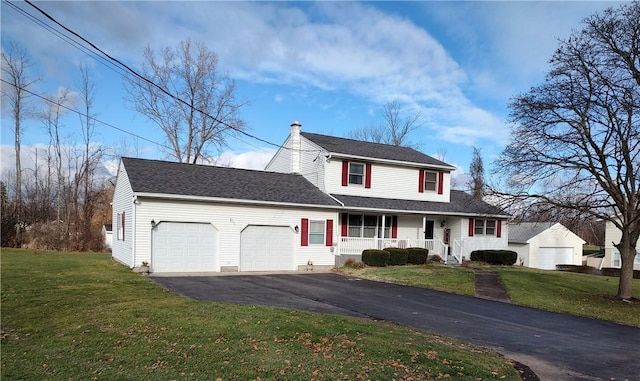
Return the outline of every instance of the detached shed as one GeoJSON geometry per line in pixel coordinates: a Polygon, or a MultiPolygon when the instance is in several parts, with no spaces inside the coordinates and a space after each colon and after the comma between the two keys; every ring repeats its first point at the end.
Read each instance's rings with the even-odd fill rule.
{"type": "Polygon", "coordinates": [[[555,269],[555,266],[559,264],[571,264],[580,265],[582,262],[582,246],[586,242],[560,223],[546,222],[526,222],[518,224],[510,224],[508,245],[509,249],[518,253],[518,262],[528,267],[551,270],[555,269]]]}

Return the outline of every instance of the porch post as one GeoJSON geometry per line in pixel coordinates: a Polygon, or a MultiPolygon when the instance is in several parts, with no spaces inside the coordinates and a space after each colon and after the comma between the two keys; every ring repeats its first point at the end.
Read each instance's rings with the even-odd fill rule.
{"type": "Polygon", "coordinates": [[[426,245],[426,226],[427,219],[426,215],[423,215],[422,222],[422,235],[420,239],[424,241],[426,245]]]}
{"type": "Polygon", "coordinates": [[[385,233],[386,223],[385,225],[386,219],[385,221],[386,215],[383,214],[382,217],[381,222],[382,220],[382,237],[380,238],[388,238],[386,237],[385,237],[385,233]]]}

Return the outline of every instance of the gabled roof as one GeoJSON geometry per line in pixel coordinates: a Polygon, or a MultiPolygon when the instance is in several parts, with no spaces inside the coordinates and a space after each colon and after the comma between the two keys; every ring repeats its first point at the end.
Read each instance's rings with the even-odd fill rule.
{"type": "Polygon", "coordinates": [[[448,167],[453,170],[455,167],[411,148],[356,140],[304,132],[300,132],[302,136],[331,153],[360,157],[381,159],[402,162],[421,164],[431,166],[448,167]]]}
{"type": "Polygon", "coordinates": [[[540,234],[551,227],[557,223],[554,222],[524,222],[517,224],[509,224],[509,242],[520,243],[526,243],[532,238],[540,234]]]}
{"type": "Polygon", "coordinates": [[[392,199],[367,197],[333,194],[333,196],[344,204],[345,208],[368,210],[382,210],[392,212],[402,212],[443,213],[470,216],[494,216],[507,218],[509,215],[500,209],[481,200],[474,198],[465,192],[457,190],[451,190],[450,197],[450,202],[414,201],[416,200],[392,199]]]}
{"type": "Polygon", "coordinates": [[[141,193],[184,196],[281,203],[337,207],[338,205],[331,197],[324,193],[299,174],[280,173],[222,167],[130,158],[124,157],[122,161],[128,175],[134,193],[141,193]]]}

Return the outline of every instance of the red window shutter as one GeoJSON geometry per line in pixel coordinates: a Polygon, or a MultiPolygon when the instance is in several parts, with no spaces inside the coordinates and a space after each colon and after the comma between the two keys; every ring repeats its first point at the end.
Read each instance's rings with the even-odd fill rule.
{"type": "Polygon", "coordinates": [[[365,188],[371,188],[371,165],[370,163],[366,163],[365,166],[365,188]]]}
{"type": "Polygon", "coordinates": [[[309,242],[309,234],[308,230],[309,226],[309,220],[304,218],[302,219],[301,220],[301,246],[308,246],[309,242]]]}
{"type": "Polygon", "coordinates": [[[502,221],[500,220],[497,221],[496,234],[497,238],[500,238],[501,236],[502,221]]]}
{"type": "Polygon", "coordinates": [[[333,220],[330,219],[326,221],[326,246],[332,246],[333,244],[333,220]]]}
{"type": "Polygon", "coordinates": [[[443,172],[439,172],[438,175],[438,194],[443,194],[443,188],[444,174],[443,172]]]}
{"type": "Polygon", "coordinates": [[[342,213],[341,226],[341,236],[343,237],[347,237],[348,235],[348,214],[346,213],[342,213]]]}
{"type": "Polygon", "coordinates": [[[348,186],[348,178],[349,166],[349,162],[345,160],[345,161],[342,162],[342,186],[348,186]]]}
{"type": "Polygon", "coordinates": [[[424,172],[421,168],[419,171],[419,183],[418,187],[419,193],[424,193],[424,180],[425,180],[424,176],[424,172]]]}
{"type": "Polygon", "coordinates": [[[392,219],[391,234],[391,238],[397,238],[397,216],[393,216],[392,219]]]}
{"type": "Polygon", "coordinates": [[[468,235],[469,237],[473,237],[474,235],[474,219],[472,218],[469,219],[468,235]]]}

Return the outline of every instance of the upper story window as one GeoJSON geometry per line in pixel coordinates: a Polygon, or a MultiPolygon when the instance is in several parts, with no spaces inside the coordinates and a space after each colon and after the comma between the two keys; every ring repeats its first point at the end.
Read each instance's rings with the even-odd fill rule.
{"type": "Polygon", "coordinates": [[[430,171],[424,171],[424,190],[427,191],[431,191],[436,192],[438,189],[438,172],[430,171]]]}
{"type": "Polygon", "coordinates": [[[418,189],[419,193],[429,192],[433,192],[439,194],[443,194],[444,188],[444,172],[438,171],[420,169],[418,172],[419,176],[418,189]]]}
{"type": "Polygon", "coordinates": [[[364,184],[365,169],[365,165],[363,163],[359,163],[349,162],[349,184],[355,184],[360,185],[364,184]]]}
{"type": "Polygon", "coordinates": [[[371,163],[351,162],[347,160],[342,160],[342,186],[356,185],[357,186],[364,186],[364,188],[371,188],[371,181],[372,167],[371,163]]]}

